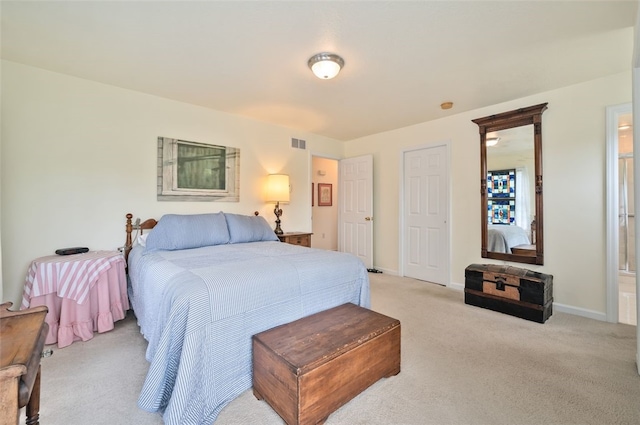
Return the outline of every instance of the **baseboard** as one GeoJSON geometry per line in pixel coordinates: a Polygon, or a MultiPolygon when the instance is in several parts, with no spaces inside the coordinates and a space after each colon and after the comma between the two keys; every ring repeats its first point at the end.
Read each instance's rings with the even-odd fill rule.
{"type": "Polygon", "coordinates": [[[447,285],[447,289],[448,288],[456,290],[463,291],[465,286],[463,283],[451,282],[447,285]]]}
{"type": "MultiPolygon", "coordinates": [[[[450,282],[446,287],[450,289],[462,291],[464,290],[464,284],[455,282],[450,282]]],[[[399,276],[399,273],[397,271],[391,270],[377,269],[379,270],[390,275],[397,276],[399,276]]]]}
{"type": "MultiPolygon", "coordinates": [[[[445,287],[452,289],[462,291],[464,290],[464,284],[462,283],[451,282],[445,287]]],[[[379,270],[389,275],[395,276],[399,276],[399,274],[397,270],[392,270],[380,268],[376,269],[379,270]]]]}
{"type": "Polygon", "coordinates": [[[553,305],[553,311],[571,314],[601,321],[608,321],[605,313],[595,311],[561,304],[554,302],[553,305]]]}
{"type": "Polygon", "coordinates": [[[398,276],[399,275],[397,270],[393,270],[382,268],[373,267],[376,269],[386,274],[394,276],[398,276]]]}

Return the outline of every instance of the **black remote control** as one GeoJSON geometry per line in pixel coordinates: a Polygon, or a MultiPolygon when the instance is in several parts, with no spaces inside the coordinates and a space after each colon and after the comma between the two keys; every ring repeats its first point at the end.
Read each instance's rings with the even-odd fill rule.
{"type": "Polygon", "coordinates": [[[70,255],[74,254],[85,253],[89,251],[89,248],[85,247],[71,247],[73,248],[69,248],[59,249],[54,252],[59,255],[70,255]]]}

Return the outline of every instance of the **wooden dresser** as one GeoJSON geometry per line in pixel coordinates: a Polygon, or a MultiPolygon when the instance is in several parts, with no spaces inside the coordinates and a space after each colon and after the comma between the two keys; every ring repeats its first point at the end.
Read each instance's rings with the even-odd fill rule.
{"type": "Polygon", "coordinates": [[[8,302],[0,305],[0,338],[2,342],[0,346],[0,425],[15,425],[19,423],[19,413],[21,408],[26,406],[26,425],[39,425],[40,385],[40,360],[48,329],[45,319],[48,309],[44,306],[37,307],[20,311],[9,311],[12,303],[8,302]]]}
{"type": "Polygon", "coordinates": [[[284,233],[280,235],[277,235],[281,242],[308,247],[311,247],[311,237],[312,233],[298,232],[291,232],[287,233],[284,233]]]}

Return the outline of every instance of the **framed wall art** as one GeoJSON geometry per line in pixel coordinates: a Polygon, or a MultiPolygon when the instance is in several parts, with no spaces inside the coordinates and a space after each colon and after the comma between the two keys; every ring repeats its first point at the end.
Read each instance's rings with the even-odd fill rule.
{"type": "Polygon", "coordinates": [[[157,197],[158,201],[220,201],[239,202],[240,150],[236,148],[163,137],[158,137],[157,197]]]}
{"type": "Polygon", "coordinates": [[[332,184],[322,183],[318,183],[318,206],[332,206],[332,184]]]}

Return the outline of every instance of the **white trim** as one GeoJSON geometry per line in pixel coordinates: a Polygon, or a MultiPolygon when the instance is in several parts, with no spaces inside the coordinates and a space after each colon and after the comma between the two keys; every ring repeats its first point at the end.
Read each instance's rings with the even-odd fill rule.
{"type": "Polygon", "coordinates": [[[385,274],[392,276],[399,276],[399,274],[397,270],[395,270],[384,268],[375,267],[375,263],[374,266],[374,267],[385,274]]]}
{"type": "MultiPolygon", "coordinates": [[[[640,153],[640,128],[636,124],[640,123],[640,8],[636,13],[634,32],[633,64],[632,77],[632,102],[634,111],[632,116],[634,124],[633,131],[633,147],[634,153],[640,153]]],[[[640,374],[640,321],[638,319],[636,329],[636,363],[637,373],[640,374]]],[[[635,185],[634,189],[635,207],[636,211],[640,205],[640,189],[638,185],[635,185]]],[[[638,276],[636,273],[636,306],[640,305],[640,294],[638,282],[638,276]]],[[[634,166],[634,181],[637,182],[640,175],[640,167],[634,166]]],[[[635,243],[637,248],[640,240],[640,232],[635,232],[635,243]]],[[[640,251],[636,248],[636,265],[640,257],[640,251]]],[[[640,309],[637,309],[637,319],[640,318],[640,309]]]]}
{"type": "Polygon", "coordinates": [[[620,115],[633,112],[631,103],[606,107],[606,298],[606,321],[617,324],[619,318],[618,291],[619,239],[618,206],[619,202],[618,179],[618,120],[620,115]]]}
{"type": "Polygon", "coordinates": [[[446,229],[448,250],[447,261],[447,275],[445,287],[449,287],[452,285],[451,280],[451,267],[452,261],[451,238],[452,195],[451,190],[451,140],[438,141],[440,142],[429,143],[407,147],[400,150],[399,155],[399,209],[399,218],[398,222],[399,226],[398,237],[399,244],[398,249],[398,276],[405,276],[404,271],[404,198],[404,172],[405,174],[404,160],[405,154],[408,152],[425,149],[429,149],[444,146],[446,151],[446,159],[447,175],[446,182],[447,204],[447,216],[445,225],[446,229]]]}
{"type": "Polygon", "coordinates": [[[592,310],[585,309],[577,307],[561,304],[554,302],[552,307],[554,312],[557,312],[570,314],[584,317],[601,321],[607,321],[607,315],[604,313],[592,310]]]}
{"type": "Polygon", "coordinates": [[[340,160],[345,158],[343,156],[339,156],[329,155],[324,153],[320,153],[313,151],[309,150],[308,152],[310,156],[309,155],[309,160],[311,160],[311,157],[318,157],[327,159],[340,160]]]}
{"type": "Polygon", "coordinates": [[[450,282],[450,285],[449,283],[448,288],[455,290],[464,291],[465,287],[465,284],[456,282],[450,282]]]}
{"type": "MultiPolygon", "coordinates": [[[[634,67],[632,74],[632,89],[633,117],[634,126],[633,132],[634,165],[635,163],[635,153],[640,154],[640,126],[635,124],[640,124],[640,68],[634,67]]],[[[634,63],[637,64],[640,59],[639,29],[640,23],[640,8],[637,13],[635,29],[636,33],[636,41],[634,47],[634,63]]],[[[640,321],[637,320],[640,318],[640,309],[636,309],[637,313],[636,340],[636,359],[637,371],[640,375],[640,363],[638,359],[640,355],[640,321]]],[[[634,183],[635,210],[637,211],[640,206],[640,186],[634,183]]],[[[640,293],[638,286],[638,276],[636,273],[636,306],[640,305],[640,293]]],[[[640,167],[634,166],[634,182],[640,181],[640,167]]],[[[637,248],[640,240],[640,232],[635,231],[635,245],[637,248]]],[[[636,249],[636,265],[640,259],[640,250],[636,249]]]]}

